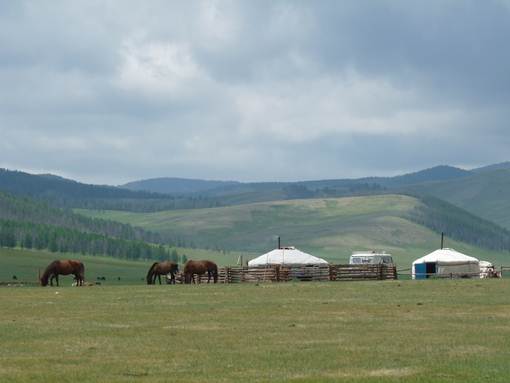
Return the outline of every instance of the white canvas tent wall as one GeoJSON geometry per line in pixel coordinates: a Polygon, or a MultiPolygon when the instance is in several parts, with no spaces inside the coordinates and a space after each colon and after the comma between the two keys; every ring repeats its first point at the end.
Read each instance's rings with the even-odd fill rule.
{"type": "Polygon", "coordinates": [[[285,248],[275,249],[269,252],[249,261],[248,266],[280,265],[304,265],[327,264],[329,263],[323,259],[314,256],[303,252],[293,247],[283,247],[285,248]]]}
{"type": "Polygon", "coordinates": [[[424,279],[428,277],[428,274],[433,274],[445,277],[450,276],[461,277],[465,276],[474,277],[478,277],[480,271],[479,260],[473,257],[463,254],[452,249],[445,248],[437,250],[425,256],[414,261],[412,265],[412,279],[424,279]]]}

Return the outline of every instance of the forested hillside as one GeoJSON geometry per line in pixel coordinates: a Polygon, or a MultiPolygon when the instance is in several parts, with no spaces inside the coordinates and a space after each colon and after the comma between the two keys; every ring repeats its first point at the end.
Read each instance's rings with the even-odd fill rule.
{"type": "Polygon", "coordinates": [[[165,241],[160,234],[147,231],[137,227],[133,227],[127,224],[123,224],[118,222],[98,219],[93,219],[76,214],[69,210],[55,208],[41,201],[37,201],[26,197],[17,197],[4,193],[0,192],[0,219],[4,220],[56,226],[64,227],[70,229],[90,233],[114,237],[127,240],[138,240],[156,243],[163,243],[165,241]]]}
{"type": "Polygon", "coordinates": [[[28,198],[15,197],[4,193],[0,193],[0,247],[19,247],[41,249],[47,249],[54,252],[72,252],[97,255],[101,254],[131,259],[160,258],[166,258],[171,254],[161,245],[166,242],[164,236],[125,224],[112,221],[88,218],[69,211],[51,207],[42,202],[34,201],[28,198]]]}
{"type": "Polygon", "coordinates": [[[417,205],[407,216],[410,220],[423,225],[437,232],[444,232],[450,237],[483,248],[507,252],[510,251],[510,231],[503,228],[490,221],[483,219],[449,203],[434,197],[428,196],[420,197],[421,204],[417,205]]]}
{"type": "Polygon", "coordinates": [[[407,189],[414,193],[425,196],[428,195],[447,201],[478,216],[496,223],[510,230],[510,169],[489,170],[476,172],[470,176],[446,182],[433,182],[421,184],[407,189]]]}

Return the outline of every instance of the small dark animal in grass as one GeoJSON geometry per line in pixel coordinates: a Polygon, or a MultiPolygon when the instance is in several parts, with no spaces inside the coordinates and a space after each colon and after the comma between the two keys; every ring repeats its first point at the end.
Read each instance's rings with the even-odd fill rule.
{"type": "Polygon", "coordinates": [[[199,261],[190,260],[185,263],[184,269],[184,282],[187,284],[195,283],[194,275],[197,274],[197,283],[200,283],[200,276],[208,272],[208,278],[207,282],[208,284],[213,276],[214,283],[217,283],[218,277],[218,269],[217,265],[213,262],[205,260],[199,261]]]}
{"type": "Polygon", "coordinates": [[[41,286],[48,286],[48,281],[52,287],[54,278],[58,287],[59,283],[58,275],[74,275],[75,280],[77,286],[82,286],[84,281],[84,266],[82,262],[75,260],[56,260],[51,263],[45,270],[40,280],[41,286]]]}
{"type": "Polygon", "coordinates": [[[155,283],[157,277],[161,286],[161,275],[166,275],[170,274],[170,284],[175,284],[175,275],[178,271],[178,264],[174,262],[168,261],[162,262],[156,262],[152,265],[147,274],[146,278],[147,284],[151,285],[155,283]]]}

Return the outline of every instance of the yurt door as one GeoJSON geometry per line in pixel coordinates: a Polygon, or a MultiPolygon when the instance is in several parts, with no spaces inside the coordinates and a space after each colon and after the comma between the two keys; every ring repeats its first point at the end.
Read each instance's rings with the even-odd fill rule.
{"type": "Polygon", "coordinates": [[[415,269],[415,279],[424,279],[427,277],[426,274],[426,264],[424,263],[419,263],[414,265],[415,269]]]}
{"type": "Polygon", "coordinates": [[[431,277],[432,275],[436,274],[436,271],[437,263],[433,262],[434,263],[425,263],[426,269],[427,278],[431,277]]]}

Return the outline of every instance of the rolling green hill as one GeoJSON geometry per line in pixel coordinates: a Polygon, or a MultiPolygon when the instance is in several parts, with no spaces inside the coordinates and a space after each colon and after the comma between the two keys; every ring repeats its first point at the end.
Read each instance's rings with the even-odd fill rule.
{"type": "MultiPolygon", "coordinates": [[[[460,237],[473,238],[480,233],[485,237],[508,242],[508,232],[490,223],[483,221],[447,204],[436,206],[427,201],[403,195],[386,195],[327,199],[311,199],[258,203],[210,209],[201,209],[144,213],[135,213],[112,211],[78,211],[89,216],[111,219],[170,235],[180,236],[200,247],[230,249],[260,253],[275,247],[277,235],[281,236],[284,244],[293,245],[334,262],[346,262],[353,250],[380,249],[392,252],[400,265],[407,266],[417,257],[436,249],[439,245],[439,236],[434,225],[438,222],[445,223],[444,231],[460,237]],[[465,228],[465,233],[454,232],[457,227],[465,228]]],[[[466,241],[448,241],[447,245],[479,257],[503,263],[510,263],[510,254],[506,251],[491,251],[467,244],[466,241]]]]}
{"type": "Polygon", "coordinates": [[[422,184],[410,188],[411,191],[425,195],[431,195],[449,202],[485,219],[492,221],[502,226],[510,229],[510,169],[500,169],[502,170],[484,171],[477,172],[470,176],[444,182],[435,182],[422,184]]]}

